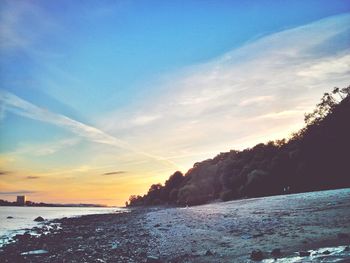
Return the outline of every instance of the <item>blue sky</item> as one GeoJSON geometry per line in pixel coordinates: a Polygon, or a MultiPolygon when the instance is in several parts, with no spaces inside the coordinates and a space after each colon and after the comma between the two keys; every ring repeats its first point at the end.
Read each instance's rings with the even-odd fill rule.
{"type": "MultiPolygon", "coordinates": [[[[110,194],[105,199],[121,200],[128,194],[145,191],[151,182],[162,181],[175,169],[186,170],[196,161],[211,157],[221,151],[251,146],[258,142],[287,136],[292,131],[301,127],[303,113],[312,108],[323,92],[335,86],[348,85],[349,17],[350,5],[348,1],[317,1],[1,1],[0,30],[2,41],[0,48],[1,109],[0,142],[1,164],[8,174],[0,178],[0,186],[9,192],[29,189],[34,192],[59,178],[84,182],[85,186],[99,182],[110,191],[128,185],[120,197],[110,194]],[[101,178],[101,174],[112,170],[128,171],[112,178],[101,178]],[[28,173],[40,178],[29,184],[25,179],[28,173]]],[[[39,190],[38,198],[48,198],[52,192],[39,190]]],[[[62,180],[62,187],[73,183],[62,180]]],[[[55,195],[56,200],[66,200],[55,195]]]]}

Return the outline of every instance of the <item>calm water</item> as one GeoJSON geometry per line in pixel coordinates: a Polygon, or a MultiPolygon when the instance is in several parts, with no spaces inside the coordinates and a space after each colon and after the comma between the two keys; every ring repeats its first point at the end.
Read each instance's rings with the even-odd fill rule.
{"type": "Polygon", "coordinates": [[[85,207],[8,207],[0,207],[0,247],[11,240],[11,237],[16,234],[25,232],[24,228],[25,229],[29,229],[33,227],[43,225],[33,221],[36,217],[41,216],[44,218],[49,220],[58,218],[69,217],[73,217],[82,215],[93,214],[102,214],[109,213],[122,212],[127,211],[127,209],[119,208],[107,208],[85,207]],[[14,219],[7,219],[8,216],[12,216],[14,219]]]}

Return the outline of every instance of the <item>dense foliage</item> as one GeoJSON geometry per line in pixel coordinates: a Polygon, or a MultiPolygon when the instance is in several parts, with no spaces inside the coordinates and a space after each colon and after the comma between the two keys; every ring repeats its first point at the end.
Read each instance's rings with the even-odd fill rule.
{"type": "Polygon", "coordinates": [[[258,144],[254,147],[240,151],[231,150],[230,152],[221,153],[214,158],[197,163],[184,175],[180,172],[176,172],[165,182],[164,186],[160,184],[155,184],[151,186],[147,194],[143,196],[131,196],[127,205],[131,206],[169,204],[180,205],[193,205],[202,204],[212,200],[219,199],[226,201],[239,198],[265,196],[271,195],[338,188],[350,187],[350,86],[342,89],[336,88],[330,93],[325,93],[313,112],[305,115],[306,126],[287,140],[283,139],[278,141],[258,144]]]}

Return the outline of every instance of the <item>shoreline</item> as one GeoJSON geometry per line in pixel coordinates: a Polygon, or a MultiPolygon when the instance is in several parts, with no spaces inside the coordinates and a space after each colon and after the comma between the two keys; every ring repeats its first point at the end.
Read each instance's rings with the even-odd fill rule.
{"type": "MultiPolygon", "coordinates": [[[[313,252],[304,259],[318,254],[324,258],[334,257],[333,252],[326,255],[322,249],[317,252],[314,250],[325,247],[337,247],[343,245],[343,251],[350,243],[350,188],[323,192],[240,200],[222,203],[217,203],[187,208],[131,208],[130,212],[106,214],[88,215],[71,218],[65,218],[48,221],[45,225],[58,225],[62,228],[53,228],[47,233],[42,233],[38,236],[31,236],[27,234],[17,236],[17,241],[0,249],[0,262],[167,262],[233,262],[251,262],[250,256],[253,250],[261,250],[266,263],[273,258],[271,251],[279,248],[282,263],[284,258],[294,256],[301,252],[313,252]]],[[[350,252],[344,252],[339,255],[350,260],[350,252]]]]}
{"type": "MultiPolygon", "coordinates": [[[[104,262],[107,260],[115,259],[115,254],[119,254],[120,262],[125,262],[124,260],[129,257],[136,259],[130,262],[139,262],[137,254],[131,252],[132,243],[136,243],[138,233],[142,233],[143,229],[136,221],[144,214],[141,208],[134,211],[118,213],[85,215],[67,218],[55,219],[43,223],[43,227],[35,227],[23,234],[19,234],[15,236],[15,242],[3,246],[0,250],[0,262],[78,262],[85,261],[104,262]],[[29,232],[37,232],[36,236],[29,234],[29,232]],[[109,255],[105,260],[101,259],[109,255]]],[[[145,247],[147,243],[141,242],[145,247]]]]}
{"type": "Polygon", "coordinates": [[[103,214],[110,213],[118,211],[127,211],[127,209],[115,208],[79,208],[65,207],[61,208],[51,207],[0,207],[0,220],[1,224],[0,229],[0,247],[9,242],[13,236],[27,232],[32,232],[33,227],[37,229],[43,227],[43,222],[40,222],[44,219],[45,222],[56,219],[60,219],[66,217],[75,217],[90,214],[103,214]]]}

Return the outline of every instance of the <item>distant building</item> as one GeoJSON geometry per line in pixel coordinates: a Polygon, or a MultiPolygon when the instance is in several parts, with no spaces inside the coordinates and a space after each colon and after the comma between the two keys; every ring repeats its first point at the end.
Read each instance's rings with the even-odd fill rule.
{"type": "Polygon", "coordinates": [[[21,205],[25,205],[26,203],[26,196],[24,195],[22,196],[17,196],[17,204],[21,205]]]}

